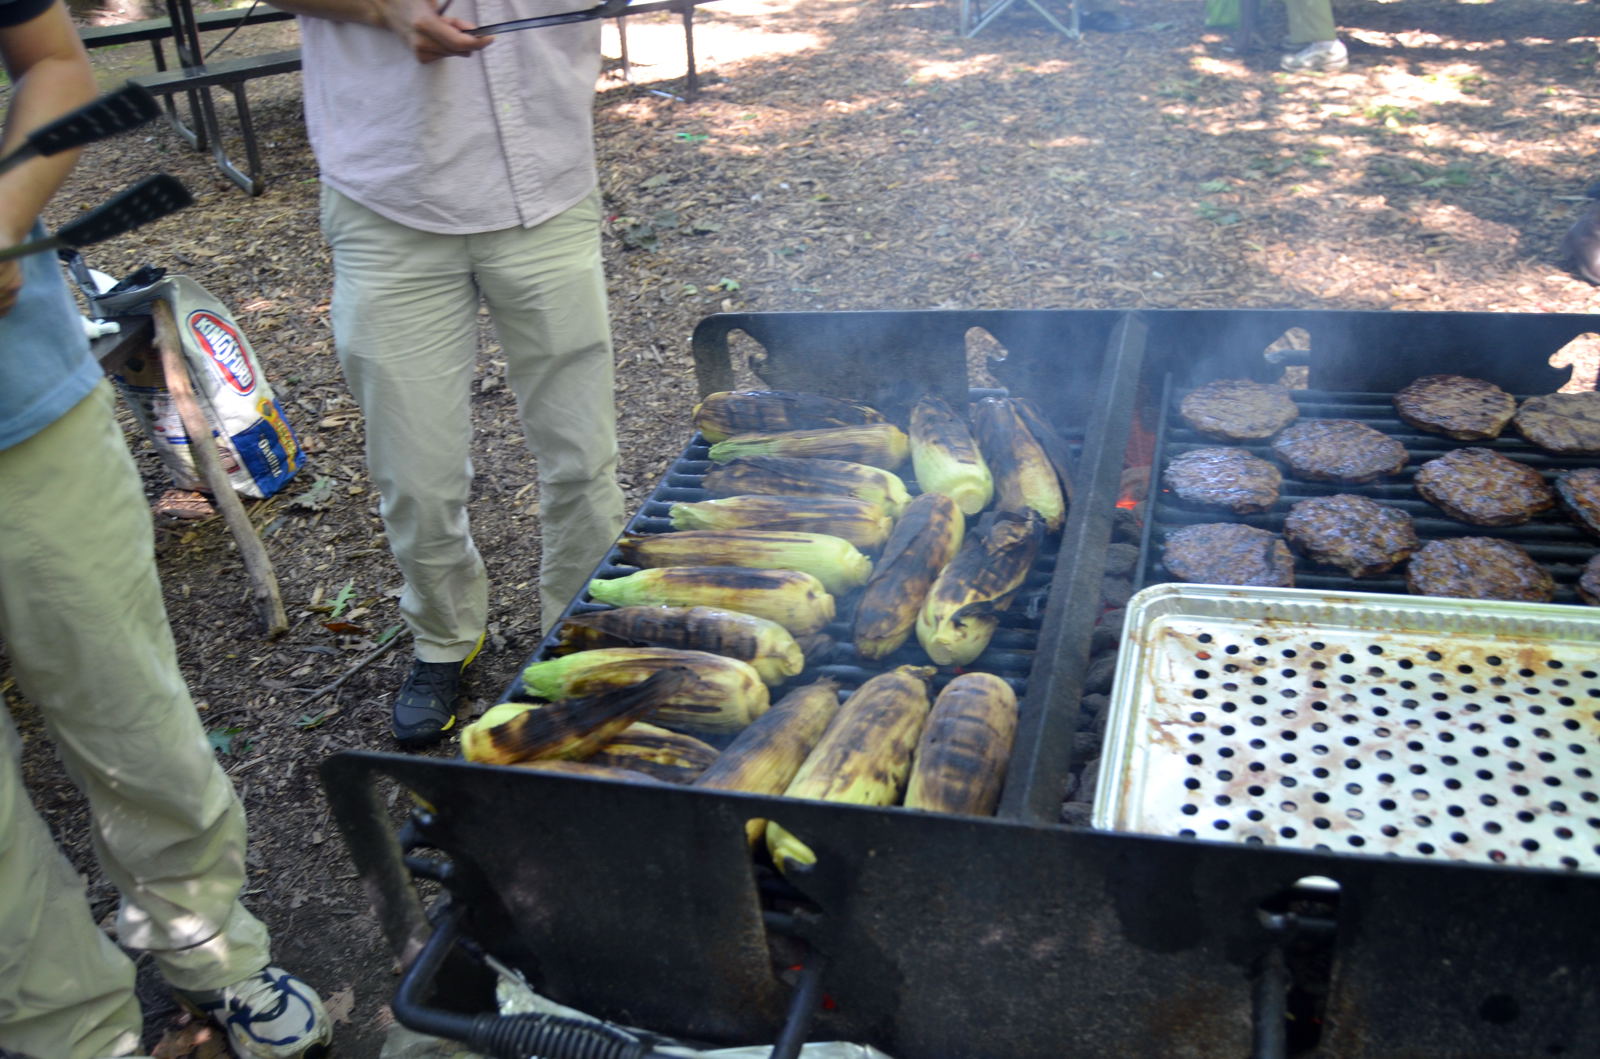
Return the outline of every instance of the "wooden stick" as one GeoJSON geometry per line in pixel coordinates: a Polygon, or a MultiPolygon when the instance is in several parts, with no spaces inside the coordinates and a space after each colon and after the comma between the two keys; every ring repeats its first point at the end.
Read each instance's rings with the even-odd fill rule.
{"type": "Polygon", "coordinates": [[[195,398],[175,319],[170,304],[162,298],[151,303],[157,343],[167,387],[172,395],[188,438],[195,465],[213,494],[212,500],[223,516],[235,540],[252,585],[258,612],[268,638],[276,637],[287,630],[288,622],[270,559],[223,466],[210,423],[195,398]]]}

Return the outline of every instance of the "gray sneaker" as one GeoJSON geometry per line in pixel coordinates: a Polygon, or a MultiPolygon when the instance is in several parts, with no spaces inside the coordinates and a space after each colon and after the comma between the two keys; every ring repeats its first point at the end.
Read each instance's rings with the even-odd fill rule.
{"type": "Polygon", "coordinates": [[[277,967],[270,967],[222,989],[203,992],[178,991],[178,998],[196,1014],[211,1020],[225,1031],[233,1054],[241,1059],[319,1059],[327,1054],[332,1035],[332,1024],[316,992],[297,977],[277,967]]]}
{"type": "Polygon", "coordinates": [[[1345,46],[1340,40],[1312,42],[1297,52],[1283,57],[1280,63],[1282,69],[1292,72],[1330,72],[1344,70],[1348,65],[1348,54],[1345,46]]]}

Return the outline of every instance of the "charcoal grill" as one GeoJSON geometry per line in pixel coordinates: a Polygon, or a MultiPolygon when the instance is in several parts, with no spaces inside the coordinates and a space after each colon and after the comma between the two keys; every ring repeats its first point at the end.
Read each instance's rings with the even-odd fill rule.
{"type": "MultiPolygon", "coordinates": [[[[1222,844],[1056,826],[1094,626],[1105,610],[1099,587],[1135,420],[1160,426],[1163,396],[1214,378],[1276,376],[1261,351],[1292,326],[1310,332],[1309,378],[1316,394],[1387,394],[1428,371],[1475,373],[1518,393],[1551,392],[1566,379],[1545,361],[1575,336],[1600,329],[1597,317],[1428,313],[1000,311],[731,314],[703,320],[693,342],[701,392],[760,383],[857,397],[897,415],[925,388],[957,400],[968,394],[966,332],[986,329],[1008,352],[989,366],[1001,388],[1033,398],[1077,449],[1077,497],[1057,547],[1041,563],[994,653],[1023,702],[1018,744],[997,818],[971,819],[678,788],[643,788],[602,780],[367,752],[339,753],[323,765],[330,801],[392,945],[413,964],[396,1005],[405,1020],[460,1039],[499,1032],[475,951],[520,969],[547,996],[602,1017],[697,1041],[771,1043],[787,1055],[805,1038],[868,1041],[900,1059],[1085,1055],[1578,1055],[1600,1038],[1600,988],[1589,971],[1600,914],[1600,878],[1591,874],[1222,844]],[[791,891],[754,868],[742,834],[745,819],[776,818],[819,852],[819,869],[791,891]],[[428,808],[396,828],[386,798],[395,784],[428,808]],[[414,876],[441,881],[446,896],[425,907],[414,876]],[[733,343],[742,332],[760,348],[741,364],[733,343]]],[[[704,449],[693,439],[629,528],[654,531],[676,489],[694,495],[704,449]]],[[[868,675],[843,648],[822,666],[851,685],[868,675]]],[[[1161,579],[1145,551],[1140,576],[1161,579]]]]}

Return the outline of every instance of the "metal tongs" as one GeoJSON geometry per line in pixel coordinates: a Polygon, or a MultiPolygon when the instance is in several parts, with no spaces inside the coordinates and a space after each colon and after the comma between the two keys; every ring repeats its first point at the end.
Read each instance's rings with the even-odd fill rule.
{"type": "Polygon", "coordinates": [[[605,0],[593,7],[577,11],[531,17],[477,27],[468,32],[477,36],[489,36],[501,33],[615,17],[624,14],[629,6],[629,0],[605,0]]]}

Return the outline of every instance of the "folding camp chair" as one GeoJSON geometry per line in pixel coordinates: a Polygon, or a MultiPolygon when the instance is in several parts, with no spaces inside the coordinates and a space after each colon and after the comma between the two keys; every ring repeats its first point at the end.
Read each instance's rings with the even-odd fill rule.
{"type": "MultiPolygon", "coordinates": [[[[1015,4],[1018,0],[961,0],[960,14],[962,35],[966,37],[973,37],[987,25],[1015,4]]],[[[1081,35],[1079,21],[1078,0],[1066,0],[1067,20],[1065,25],[1040,0],[1022,0],[1032,8],[1050,25],[1070,39],[1078,39],[1081,35]]]]}

